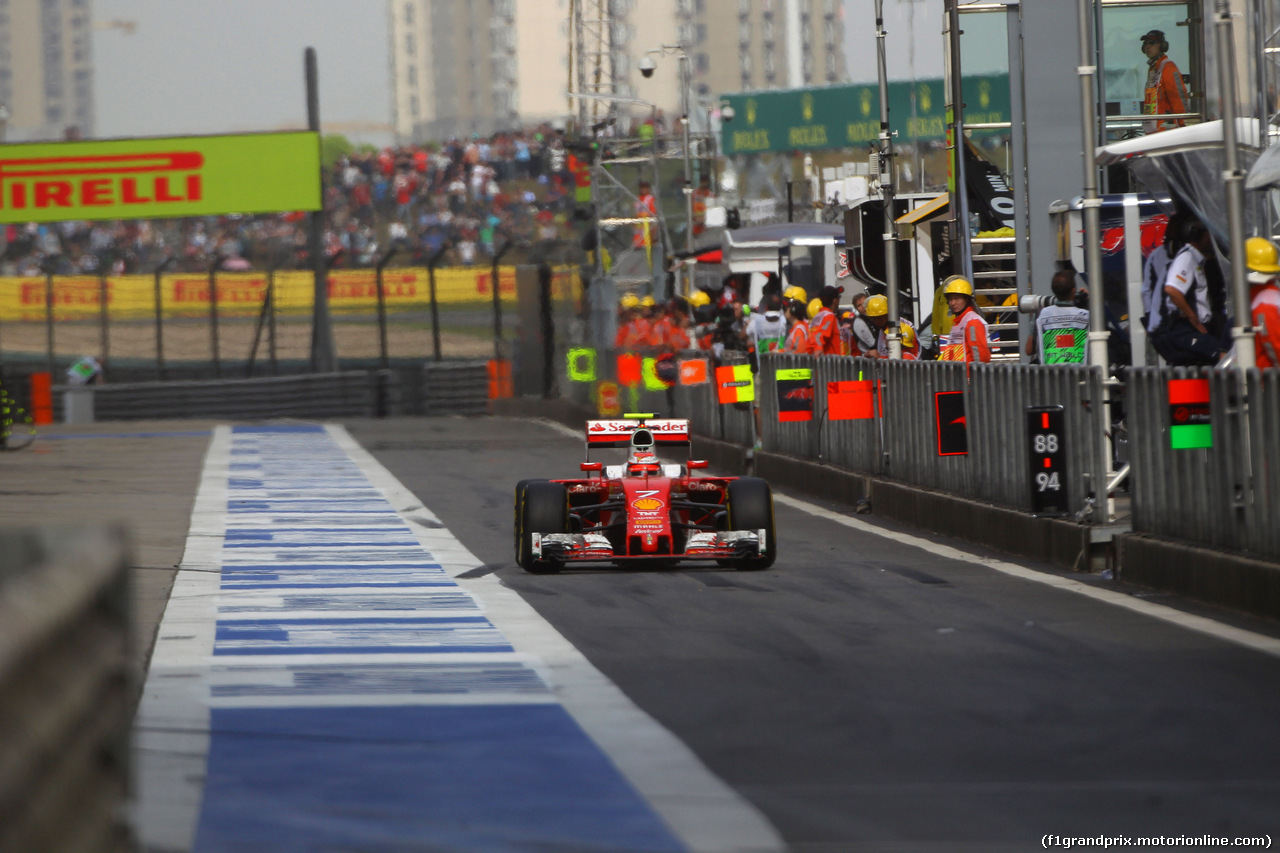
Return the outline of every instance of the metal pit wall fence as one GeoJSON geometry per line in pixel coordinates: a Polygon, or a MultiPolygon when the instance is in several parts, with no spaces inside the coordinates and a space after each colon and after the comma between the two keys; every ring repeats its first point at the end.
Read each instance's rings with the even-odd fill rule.
{"type": "MultiPolygon", "coordinates": [[[[762,356],[755,391],[760,411],[761,448],[1022,510],[1032,510],[1032,472],[1026,414],[1031,407],[1062,406],[1064,418],[1063,478],[1073,513],[1084,508],[1104,474],[1102,440],[1094,413],[1104,398],[1101,371],[1081,365],[1038,366],[900,361],[771,353],[762,356]],[[778,422],[777,370],[813,370],[813,420],[805,422],[778,422]],[[934,395],[940,392],[963,392],[969,451],[964,455],[940,455],[934,395]],[[828,382],[872,381],[879,416],[857,420],[828,421],[828,382]]],[[[561,395],[599,411],[601,386],[617,388],[616,411],[649,411],[690,419],[695,434],[748,446],[756,440],[752,409],[746,404],[718,405],[715,382],[664,389],[657,383],[619,386],[619,355],[652,358],[658,353],[621,353],[563,346],[559,351],[561,395]]],[[[721,365],[746,364],[745,354],[727,353],[721,365]]]]}
{"type": "Polygon", "coordinates": [[[1280,559],[1280,432],[1274,426],[1280,422],[1280,372],[1251,370],[1244,378],[1236,371],[1177,368],[1140,368],[1130,373],[1128,416],[1132,462],[1133,530],[1171,537],[1211,547],[1236,550],[1271,559],[1280,559]],[[1207,379],[1211,447],[1174,448],[1175,408],[1170,405],[1170,380],[1207,379]]]}
{"type": "Polygon", "coordinates": [[[1078,365],[1034,366],[897,361],[826,356],[770,354],[763,357],[759,383],[763,449],[822,461],[857,472],[879,476],[1023,510],[1032,509],[1026,413],[1029,407],[1062,405],[1065,418],[1065,480],[1071,505],[1082,509],[1101,473],[1101,439],[1094,421],[1093,406],[1102,399],[1101,371],[1078,365]],[[778,369],[813,369],[814,420],[779,424],[776,378],[778,369]],[[967,418],[968,454],[943,457],[939,452],[934,394],[962,390],[967,418]],[[876,409],[883,417],[828,421],[828,382],[871,380],[876,409]]]}
{"type": "MultiPolygon", "coordinates": [[[[709,354],[682,353],[678,358],[706,358],[709,363],[707,383],[688,385],[677,383],[671,387],[643,378],[639,384],[624,385],[619,382],[619,357],[638,357],[642,363],[642,377],[650,376],[647,362],[663,354],[657,350],[622,352],[614,350],[597,350],[588,346],[569,346],[559,345],[556,357],[560,367],[559,380],[560,396],[591,408],[603,416],[608,407],[600,405],[602,386],[607,396],[611,387],[616,390],[616,412],[655,412],[667,417],[689,418],[694,434],[749,446],[755,442],[753,413],[750,404],[718,405],[714,380],[714,361],[709,354]]],[[[748,363],[745,354],[727,353],[721,361],[722,366],[748,363]]]]}

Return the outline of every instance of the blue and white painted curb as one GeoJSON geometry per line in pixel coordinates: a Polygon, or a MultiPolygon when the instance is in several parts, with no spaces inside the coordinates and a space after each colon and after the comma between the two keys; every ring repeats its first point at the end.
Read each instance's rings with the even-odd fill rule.
{"type": "Polygon", "coordinates": [[[137,720],[135,825],[145,849],[154,851],[295,850],[346,849],[760,851],[784,849],[780,836],[753,807],[708,771],[686,746],[636,707],[533,609],[492,575],[459,577],[480,564],[434,516],[344,431],[342,427],[218,427],[210,444],[186,550],[158,636],[137,720]]]}

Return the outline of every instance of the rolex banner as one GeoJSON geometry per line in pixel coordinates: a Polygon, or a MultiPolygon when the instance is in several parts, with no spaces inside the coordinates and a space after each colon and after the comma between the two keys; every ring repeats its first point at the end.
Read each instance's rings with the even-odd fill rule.
{"type": "Polygon", "coordinates": [[[814,388],[811,369],[778,369],[775,373],[779,422],[789,422],[812,421],[813,415],[814,388]]]}
{"type": "Polygon", "coordinates": [[[716,367],[716,380],[718,395],[718,403],[723,404],[749,402],[754,400],[754,383],[749,364],[716,367]]]}

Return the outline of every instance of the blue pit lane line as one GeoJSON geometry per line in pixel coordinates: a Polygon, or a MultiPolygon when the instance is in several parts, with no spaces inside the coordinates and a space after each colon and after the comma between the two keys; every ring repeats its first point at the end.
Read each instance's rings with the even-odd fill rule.
{"type": "Polygon", "coordinates": [[[545,682],[428,550],[416,540],[391,504],[381,497],[322,427],[233,427],[230,468],[260,472],[228,480],[217,613],[210,658],[207,767],[192,849],[197,851],[436,850],[573,850],[682,851],[688,849],[559,702],[545,682]],[[427,601],[415,610],[386,610],[388,587],[427,601]],[[262,499],[255,493],[278,488],[288,478],[291,498],[262,499]],[[334,488],[370,494],[363,500],[331,500],[334,488]],[[360,518],[352,527],[334,526],[335,512],[360,518]]]}

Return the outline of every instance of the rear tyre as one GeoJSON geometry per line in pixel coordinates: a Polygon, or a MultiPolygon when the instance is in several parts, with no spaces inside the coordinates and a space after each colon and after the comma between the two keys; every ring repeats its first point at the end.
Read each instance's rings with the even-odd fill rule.
{"type": "Polygon", "coordinates": [[[729,530],[765,530],[766,548],[762,555],[734,562],[738,568],[744,570],[762,570],[771,567],[776,559],[777,547],[771,490],[765,479],[745,477],[729,482],[727,495],[728,525],[729,530]]]}
{"type": "Polygon", "coordinates": [[[531,534],[563,533],[568,532],[568,509],[567,490],[563,484],[544,481],[530,481],[524,484],[523,500],[518,500],[518,513],[519,525],[517,549],[518,561],[526,571],[537,574],[559,573],[563,565],[560,561],[535,559],[532,552],[531,534]]]}

